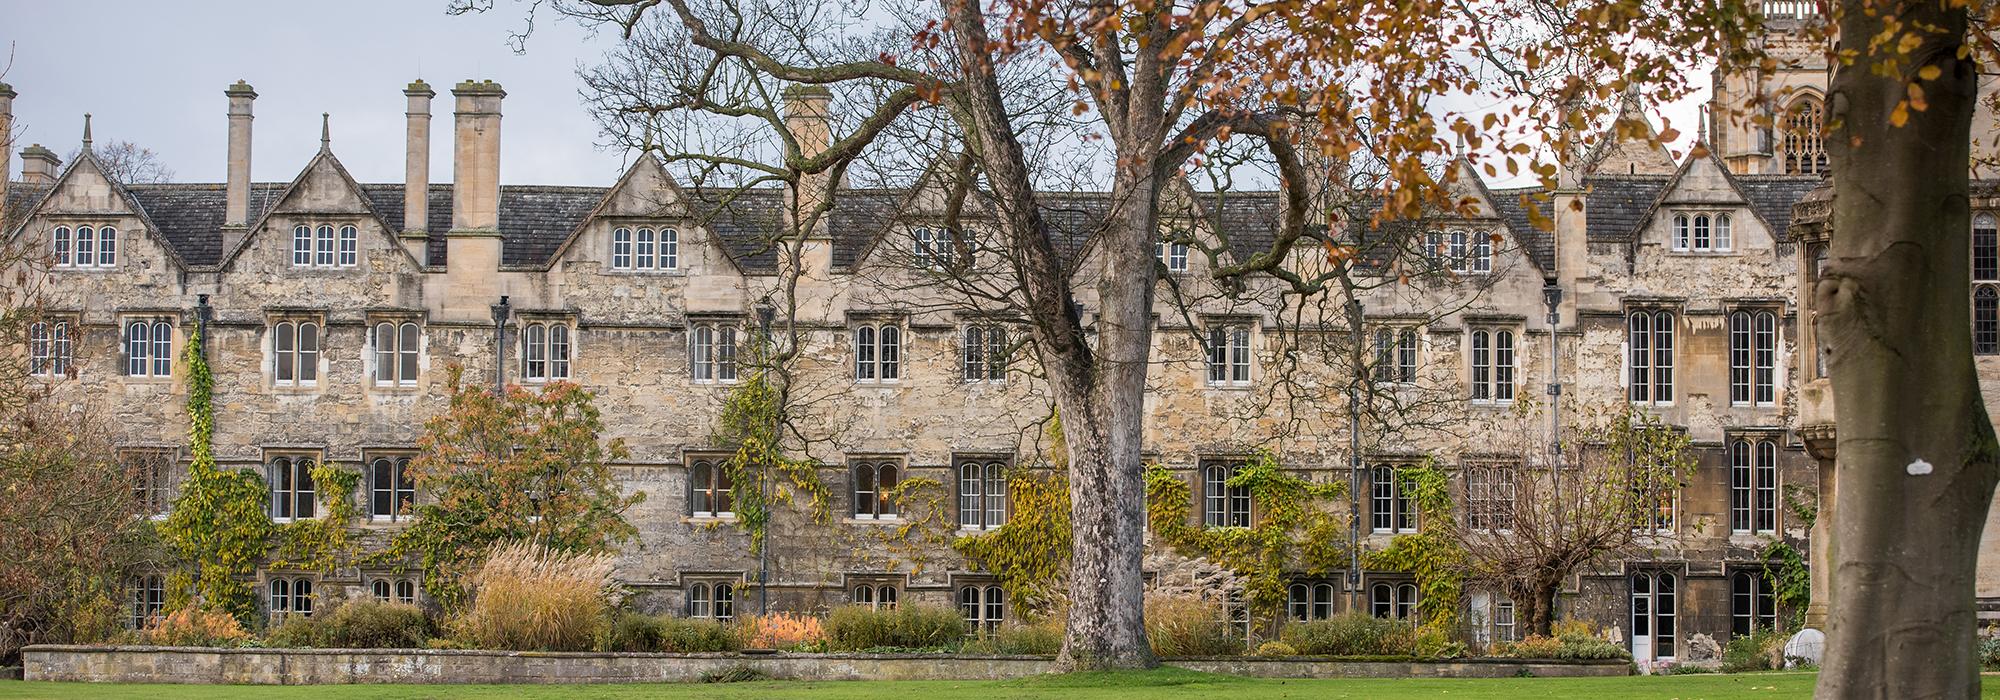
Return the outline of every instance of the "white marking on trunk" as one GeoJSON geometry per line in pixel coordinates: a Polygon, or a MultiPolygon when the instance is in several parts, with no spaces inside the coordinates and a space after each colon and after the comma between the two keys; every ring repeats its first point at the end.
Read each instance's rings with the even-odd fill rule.
{"type": "Polygon", "coordinates": [[[1919,458],[1906,466],[1907,473],[1913,476],[1921,476],[1930,474],[1933,470],[1933,465],[1925,460],[1919,458]]]}

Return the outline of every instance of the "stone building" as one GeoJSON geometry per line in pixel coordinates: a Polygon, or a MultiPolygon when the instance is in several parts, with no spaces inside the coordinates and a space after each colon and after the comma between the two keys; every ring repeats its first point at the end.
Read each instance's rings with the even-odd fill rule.
{"type": "MultiPolygon", "coordinates": [[[[407,86],[406,183],[356,183],[322,129],[320,151],[287,183],[250,181],[254,89],[242,82],[227,87],[228,175],[225,183],[129,184],[108,177],[88,146],[69,164],[37,144],[21,150],[21,177],[5,183],[9,240],[47,252],[28,286],[49,312],[28,352],[58,394],[109,416],[126,458],[148,475],[135,491],[156,506],[169,502],[186,459],[182,346],[201,323],[215,379],[217,460],[266,475],[275,520],[315,517],[327,509],[304,471],[318,461],[361,470],[362,529],[378,540],[402,528],[397,503],[419,497],[400,476],[425,421],[441,409],[446,366],[520,385],[573,381],[595,392],[609,431],[632,451],[615,469],[625,488],[650,496],[627,514],[641,535],[620,557],[619,575],[641,607],[710,617],[777,609],[919,600],[960,606],[975,623],[995,623],[1013,613],[995,579],[939,547],[897,542],[898,505],[882,498],[884,483],[925,476],[945,486],[947,519],[965,533],[996,527],[1009,516],[998,473],[1041,463],[1049,401],[1026,353],[995,359],[1006,326],[926,275],[945,238],[938,187],[845,190],[803,242],[796,270],[770,243],[789,224],[788,191],[687,187],[645,156],[607,188],[500,184],[502,87],[470,80],[454,87],[452,182],[434,184],[428,160],[433,90],[420,80],[407,86]],[[835,490],[833,523],[778,512],[768,562],[753,557],[716,480],[718,407],[739,377],[738,346],[759,337],[760,309],[776,298],[796,299],[799,386],[814,395],[810,454],[835,490]]],[[[1193,293],[1163,294],[1148,399],[1148,455],[1190,481],[1191,517],[1226,527],[1256,517],[1256,505],[1213,484],[1260,448],[1311,479],[1355,482],[1364,549],[1423,526],[1385,470],[1431,458],[1451,472],[1459,497],[1501,498],[1515,471],[1543,466],[1546,436],[1510,410],[1558,381],[1570,406],[1597,413],[1635,403],[1689,434],[1700,462],[1694,477],[1664,501],[1646,554],[1597,566],[1565,587],[1566,610],[1623,633],[1642,658],[1673,658],[1688,633],[1725,636],[1777,621],[1763,550],[1772,541],[1809,542],[1805,521],[1827,471],[1810,454],[1830,415],[1799,299],[1819,230],[1793,220],[1826,171],[1816,137],[1764,135],[1718,117],[1706,136],[1713,153],[1681,160],[1640,140],[1613,141],[1566,167],[1558,189],[1494,190],[1468,176],[1465,212],[1431,223],[1457,284],[1381,285],[1363,301],[1369,332],[1382,332],[1377,375],[1444,393],[1422,428],[1389,434],[1363,428],[1365,474],[1352,471],[1340,368],[1286,357],[1298,308],[1259,302],[1259,293],[1215,294],[1204,255],[1169,240],[1159,250],[1168,283],[1193,293]]],[[[1270,241],[1280,211],[1274,193],[1215,194],[1175,189],[1168,226],[1227,244],[1215,260],[1238,260],[1270,241]]],[[[1406,573],[1344,570],[1297,581],[1285,613],[1311,617],[1357,606],[1380,615],[1408,616],[1417,590],[1406,573]]],[[[257,583],[273,613],[296,611],[329,594],[417,599],[413,575],[389,570],[266,571],[257,583]]],[[[1090,319],[1091,237],[1103,195],[1065,192],[1044,198],[1090,319]]],[[[1146,561],[1156,586],[1230,599],[1230,577],[1156,545],[1146,561]]],[[[1718,95],[1797,84],[1785,113],[1811,124],[1824,69],[1769,76],[1717,75],[1718,95]]],[[[1510,602],[1475,591],[1466,600],[1475,640],[1516,635],[1510,602]]],[[[827,137],[827,96],[798,90],[786,106],[795,133],[827,137]]],[[[142,578],[134,593],[139,614],[161,600],[158,578],[142,578]]],[[[0,86],[0,115],[10,111],[13,91],[0,86]]]]}

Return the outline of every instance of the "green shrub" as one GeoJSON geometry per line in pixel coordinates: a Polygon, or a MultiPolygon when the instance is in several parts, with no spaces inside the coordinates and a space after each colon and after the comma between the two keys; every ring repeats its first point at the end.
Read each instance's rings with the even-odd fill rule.
{"type": "Polygon", "coordinates": [[[1773,629],[1760,628],[1747,635],[1734,635],[1723,648],[1722,671],[1731,673],[1749,671],[1774,670],[1783,666],[1778,654],[1785,638],[1773,629]]]}
{"type": "Polygon", "coordinates": [[[1274,657],[1280,657],[1299,656],[1299,651],[1290,644],[1282,641],[1270,641],[1259,645],[1255,651],[1255,656],[1274,657]]]}
{"type": "Polygon", "coordinates": [[[1978,648],[1978,657],[1982,667],[1988,670],[2000,670],[2000,631],[1989,627],[1979,639],[1978,648]]]}
{"type": "Polygon", "coordinates": [[[323,609],[310,617],[292,616],[266,633],[265,643],[275,648],[316,648],[401,649],[425,648],[432,634],[431,622],[421,610],[411,605],[365,600],[344,602],[323,609]]]}
{"type": "Polygon", "coordinates": [[[1149,596],[1145,602],[1145,626],[1154,654],[1162,657],[1233,656],[1244,654],[1245,641],[1238,627],[1230,620],[1224,607],[1214,602],[1186,596],[1149,596]]]}
{"type": "Polygon", "coordinates": [[[995,649],[999,654],[1020,655],[1054,655],[1060,652],[1064,638],[1064,623],[1061,619],[1049,618],[1031,624],[1002,626],[994,638],[995,649]]]}
{"type": "Polygon", "coordinates": [[[872,649],[932,650],[955,648],[962,642],[967,630],[959,611],[953,608],[905,604],[893,609],[878,610],[862,606],[846,606],[834,609],[822,624],[830,651],[854,651],[872,649]]]}
{"type": "Polygon", "coordinates": [[[530,651],[583,651],[595,647],[603,625],[609,623],[612,559],[609,555],[564,553],[528,543],[497,546],[482,565],[469,579],[473,593],[472,604],[449,624],[452,636],[477,648],[530,651]]]}
{"type": "Polygon", "coordinates": [[[698,620],[627,612],[618,616],[609,628],[608,637],[602,645],[605,650],[620,652],[656,652],[681,653],[735,651],[742,647],[733,627],[711,620],[698,620]]]}
{"type": "Polygon", "coordinates": [[[1631,659],[1628,651],[1614,643],[1587,632],[1566,631],[1557,637],[1531,635],[1518,642],[1504,642],[1493,645],[1492,655],[1498,657],[1531,659],[1590,660],[1631,659]]]}
{"type": "Polygon", "coordinates": [[[1305,655],[1323,656],[1412,656],[1415,631],[1407,622],[1377,618],[1360,612],[1348,612],[1329,619],[1290,623],[1281,629],[1280,639],[1305,655]]]}

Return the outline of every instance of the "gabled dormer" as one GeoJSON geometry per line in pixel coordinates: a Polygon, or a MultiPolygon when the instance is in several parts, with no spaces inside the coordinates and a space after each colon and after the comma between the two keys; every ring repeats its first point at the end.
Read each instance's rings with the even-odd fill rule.
{"type": "Polygon", "coordinates": [[[276,274],[293,280],[302,275],[360,277],[372,273],[415,273],[422,269],[421,263],[400,242],[396,234],[376,212],[368,196],[334,155],[323,125],[322,148],[276,197],[274,203],[249,225],[243,240],[226,253],[221,265],[225,273],[276,274]]]}
{"type": "Polygon", "coordinates": [[[551,257],[551,265],[593,267],[601,274],[629,277],[635,284],[668,277],[721,274],[739,277],[743,272],[705,224],[702,208],[651,153],[638,158],[580,221],[551,257]]]}

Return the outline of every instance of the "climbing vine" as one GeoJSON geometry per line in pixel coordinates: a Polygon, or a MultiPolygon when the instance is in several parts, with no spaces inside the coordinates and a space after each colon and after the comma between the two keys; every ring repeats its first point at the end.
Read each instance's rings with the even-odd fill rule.
{"type": "MultiPolygon", "coordinates": [[[[1457,632],[1467,563],[1464,550],[1457,541],[1435,528],[1421,532],[1394,536],[1387,548],[1364,555],[1363,565],[1372,569],[1412,574],[1420,593],[1417,605],[1425,626],[1449,634],[1457,632]]],[[[1399,469],[1396,475],[1414,505],[1428,518],[1454,518],[1448,476],[1431,461],[1427,460],[1419,466],[1399,469]]]]}
{"type": "Polygon", "coordinates": [[[1286,573],[1296,571],[1321,576],[1345,563],[1347,551],[1338,543],[1347,529],[1347,518],[1322,506],[1347,496],[1345,481],[1315,482],[1284,472],[1273,454],[1260,449],[1226,484],[1232,488],[1248,488],[1260,514],[1250,527],[1203,527],[1189,517],[1193,501],[1190,484],[1159,464],[1148,465],[1145,472],[1148,513],[1156,536],[1184,556],[1205,558],[1229,569],[1245,579],[1245,602],[1254,616],[1269,620],[1281,612],[1286,601],[1286,573]]]}
{"type": "Polygon", "coordinates": [[[765,370],[758,370],[729,392],[718,420],[716,443],[737,445],[737,450],[724,466],[733,486],[733,506],[737,522],[751,535],[751,554],[760,554],[765,545],[774,504],[793,505],[802,497],[814,522],[830,522],[832,490],[820,476],[813,460],[786,456],[781,446],[782,398],[765,370]]]}
{"type": "Polygon", "coordinates": [[[993,573],[1024,610],[1046,614],[1062,602],[1063,581],[1068,569],[1072,546],[1071,505],[1067,476],[1062,473],[1014,469],[1006,476],[1011,515],[1001,527],[986,533],[960,537],[951,543],[953,548],[977,567],[993,573]]]}
{"type": "Polygon", "coordinates": [[[353,495],[362,476],[359,471],[343,469],[331,464],[318,464],[311,469],[311,478],[325,496],[328,505],[327,512],[321,517],[293,522],[277,528],[278,544],[272,567],[311,570],[328,573],[352,563],[358,553],[359,547],[350,525],[362,515],[353,495]]]}
{"type": "Polygon", "coordinates": [[[266,512],[267,492],[262,478],[254,472],[220,469],[215,462],[213,447],[214,418],[212,402],[213,378],[203,353],[201,331],[198,326],[187,341],[182,358],[188,372],[186,413],[189,419],[189,446],[191,457],[188,479],[160,530],[161,537],[186,565],[194,567],[186,579],[196,596],[188,603],[226,612],[247,623],[255,619],[257,600],[249,580],[265,553],[274,528],[266,512]]]}

